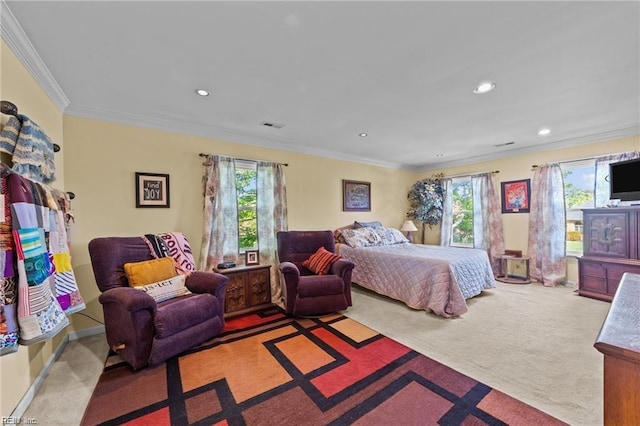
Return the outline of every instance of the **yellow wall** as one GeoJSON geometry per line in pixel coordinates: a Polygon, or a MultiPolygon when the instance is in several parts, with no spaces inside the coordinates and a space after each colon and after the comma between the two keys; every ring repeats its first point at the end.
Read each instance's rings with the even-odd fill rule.
{"type": "MultiPolygon", "coordinates": [[[[74,272],[87,307],[84,313],[101,320],[102,315],[87,249],[88,241],[97,236],[137,235],[175,230],[184,232],[191,242],[195,255],[199,257],[202,222],[202,160],[197,154],[201,152],[275,161],[290,164],[286,171],[289,219],[289,229],[333,229],[358,221],[380,220],[387,226],[401,227],[408,206],[406,194],[415,181],[439,172],[449,175],[495,170],[501,170],[495,177],[496,191],[500,191],[500,182],[533,177],[531,165],[639,149],[640,136],[572,148],[527,155],[422,173],[417,173],[312,156],[199,137],[146,129],[69,116],[62,116],[4,43],[1,47],[0,85],[2,98],[13,102],[42,126],[62,149],[56,156],[57,177],[56,187],[75,192],[77,196],[73,203],[76,221],[71,234],[74,272]],[[135,171],[170,174],[171,209],[135,209],[134,175],[135,171]],[[342,211],[342,179],[372,182],[372,212],[356,213],[342,211]]],[[[40,344],[21,348],[17,353],[0,358],[1,392],[1,416],[8,416],[65,335],[40,344]]],[[[528,214],[503,214],[506,248],[527,250],[528,214]]],[[[72,315],[70,330],[80,330],[96,326],[96,322],[79,315],[72,315]]],[[[439,240],[439,229],[428,229],[426,242],[437,244],[439,240]]],[[[569,267],[569,279],[575,281],[576,267],[574,261],[569,267]]]]}
{"type": "MultiPolygon", "coordinates": [[[[76,220],[71,233],[71,252],[75,275],[87,308],[83,313],[102,321],[102,314],[87,248],[88,243],[93,237],[138,235],[176,230],[186,234],[198,259],[201,243],[202,217],[202,159],[197,155],[201,152],[275,161],[290,164],[285,170],[289,213],[289,229],[333,229],[358,221],[380,220],[387,226],[400,227],[408,206],[406,195],[415,178],[415,173],[246,145],[67,116],[62,116],[4,43],[2,49],[2,98],[16,103],[21,111],[37,121],[63,149],[56,155],[57,181],[55,186],[75,193],[76,197],[72,204],[76,220]],[[134,173],[138,172],[165,173],[170,174],[171,209],[135,208],[134,173]],[[372,212],[342,212],[342,179],[371,182],[372,212]]],[[[63,334],[42,344],[20,348],[17,353],[0,358],[0,370],[2,374],[1,416],[10,414],[65,335],[63,334]]],[[[82,315],[71,315],[69,331],[96,327],[98,323],[82,315]]]]}
{"type": "MultiPolygon", "coordinates": [[[[60,145],[63,149],[55,155],[56,174],[57,179],[54,186],[60,189],[64,189],[64,160],[63,125],[62,114],[51,101],[14,55],[3,40],[0,45],[0,99],[10,101],[17,105],[20,112],[28,116],[45,129],[54,142],[60,145]]],[[[33,345],[19,347],[18,352],[0,357],[0,416],[7,416],[11,413],[33,381],[49,359],[66,334],[63,332],[52,339],[33,345]]],[[[6,122],[8,116],[1,116],[2,123],[6,122]]]]}
{"type": "MultiPolygon", "coordinates": [[[[91,239],[100,236],[125,236],[172,231],[184,232],[192,245],[195,257],[199,258],[203,222],[202,209],[202,159],[198,154],[202,152],[289,163],[285,170],[290,228],[299,230],[332,229],[358,221],[380,220],[387,226],[401,227],[408,204],[406,195],[415,178],[415,173],[240,144],[140,128],[69,116],[64,116],[66,155],[66,181],[68,190],[77,194],[72,206],[76,217],[72,238],[72,251],[74,269],[89,315],[102,319],[102,311],[97,299],[99,295],[92,272],[87,246],[91,239]],[[135,208],[135,172],[165,173],[170,175],[171,208],[135,208]],[[342,179],[371,182],[372,198],[372,212],[342,212],[342,179]]],[[[95,326],[95,322],[81,316],[72,316],[72,324],[77,329],[95,326]]]]}
{"type": "MultiPolygon", "coordinates": [[[[517,156],[457,167],[431,171],[420,174],[419,179],[431,176],[435,173],[442,172],[446,176],[500,170],[493,176],[496,193],[500,194],[501,182],[532,178],[534,173],[532,166],[546,163],[566,161],[640,149],[640,135],[583,145],[577,147],[567,148],[517,156]]],[[[505,248],[520,250],[527,254],[529,213],[509,213],[502,214],[505,248]]],[[[577,282],[577,262],[575,258],[569,258],[567,273],[568,281],[577,282]]],[[[430,231],[427,227],[426,242],[433,244],[439,244],[440,233],[438,228],[433,227],[430,231]]]]}

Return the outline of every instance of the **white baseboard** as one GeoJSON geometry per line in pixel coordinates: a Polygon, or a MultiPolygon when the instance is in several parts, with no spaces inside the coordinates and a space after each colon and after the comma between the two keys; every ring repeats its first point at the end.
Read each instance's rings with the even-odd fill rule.
{"type": "Polygon", "coordinates": [[[11,418],[17,419],[22,417],[33,400],[36,394],[42,385],[53,364],[60,356],[69,341],[77,340],[81,338],[105,333],[105,327],[103,325],[76,331],[72,331],[67,334],[52,354],[49,359],[25,393],[11,414],[11,418]]]}
{"type": "Polygon", "coordinates": [[[84,337],[87,337],[99,334],[105,334],[105,325],[100,325],[102,326],[97,326],[80,330],[81,331],[73,331],[68,334],[69,341],[77,340],[84,337]]]}
{"type": "Polygon", "coordinates": [[[67,334],[52,354],[47,362],[36,377],[19,402],[11,414],[11,418],[17,419],[22,418],[26,410],[34,398],[37,392],[42,385],[52,365],[60,356],[69,341],[69,337],[67,334]]]}

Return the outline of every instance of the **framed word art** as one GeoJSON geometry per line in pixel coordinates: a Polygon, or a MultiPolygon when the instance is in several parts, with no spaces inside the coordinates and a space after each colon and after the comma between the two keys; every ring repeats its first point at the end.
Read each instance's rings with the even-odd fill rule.
{"type": "Polygon", "coordinates": [[[157,174],[153,173],[135,172],[136,196],[136,208],[170,208],[169,174],[157,174]]]}

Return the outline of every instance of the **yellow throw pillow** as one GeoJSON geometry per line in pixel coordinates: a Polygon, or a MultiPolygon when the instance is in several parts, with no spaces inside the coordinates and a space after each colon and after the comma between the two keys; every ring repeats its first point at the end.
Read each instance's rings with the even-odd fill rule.
{"type": "Polygon", "coordinates": [[[157,303],[159,303],[169,299],[191,293],[185,286],[186,275],[178,275],[173,278],[142,286],[135,286],[134,289],[142,291],[146,293],[155,299],[157,303]]]}
{"type": "Polygon", "coordinates": [[[146,261],[124,264],[124,269],[130,286],[133,287],[141,286],[154,283],[172,278],[176,276],[175,261],[173,257],[163,257],[146,261]]]}

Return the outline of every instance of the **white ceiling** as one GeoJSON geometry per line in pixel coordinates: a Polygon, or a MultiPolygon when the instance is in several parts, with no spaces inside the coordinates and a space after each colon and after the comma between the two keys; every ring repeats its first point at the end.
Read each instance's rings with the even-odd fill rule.
{"type": "Polygon", "coordinates": [[[3,6],[3,23],[23,45],[37,69],[59,94],[65,114],[95,118],[386,166],[425,170],[608,139],[640,133],[640,2],[522,2],[471,2],[397,1],[307,2],[129,1],[111,2],[7,1],[3,6]],[[472,94],[473,87],[485,80],[496,81],[496,90],[484,95],[472,94]],[[535,135],[540,127],[549,127],[553,132],[545,138],[535,135]],[[212,93],[204,99],[194,93],[195,88],[204,88],[212,93]],[[282,130],[260,125],[264,121],[283,124],[282,130]]]}

